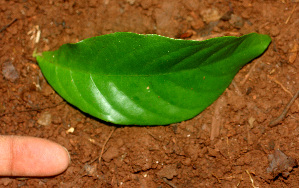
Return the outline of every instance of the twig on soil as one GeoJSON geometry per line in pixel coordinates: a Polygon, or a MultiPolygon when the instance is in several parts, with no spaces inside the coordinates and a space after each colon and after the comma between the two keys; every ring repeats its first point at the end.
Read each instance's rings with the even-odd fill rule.
{"type": "Polygon", "coordinates": [[[0,34],[2,32],[9,27],[16,21],[19,19],[16,18],[14,19],[8,24],[4,26],[0,29],[0,34]]]}
{"type": "Polygon", "coordinates": [[[293,8],[290,14],[285,22],[286,25],[289,21],[295,10],[297,6],[297,5],[296,3],[293,7],[293,8]]]}
{"type": "MultiPolygon", "coordinates": [[[[292,97],[293,97],[293,95],[289,90],[284,87],[284,85],[273,77],[268,75],[268,78],[272,80],[277,84],[280,86],[281,86],[282,89],[286,92],[292,97]]],[[[296,100],[297,107],[298,106],[299,108],[299,105],[296,100]]]]}
{"type": "Polygon", "coordinates": [[[147,128],[145,128],[147,132],[151,137],[160,142],[162,142],[162,140],[153,135],[147,128]]]}
{"type": "Polygon", "coordinates": [[[211,131],[210,136],[210,140],[214,140],[215,138],[219,136],[220,132],[220,130],[223,120],[221,112],[221,110],[226,103],[225,98],[221,96],[218,100],[217,100],[215,109],[214,114],[212,118],[211,131]]]}
{"type": "Polygon", "coordinates": [[[248,79],[251,73],[252,73],[258,62],[257,60],[250,68],[250,69],[247,74],[246,74],[244,78],[240,83],[240,85],[243,85],[248,79]]]}
{"type": "Polygon", "coordinates": [[[116,127],[114,127],[105,141],[102,147],[101,153],[100,153],[98,161],[99,161],[99,166],[101,163],[102,155],[103,155],[105,147],[112,135],[116,129],[116,127]]]}
{"type": "Polygon", "coordinates": [[[239,186],[241,182],[241,179],[236,186],[236,187],[240,187],[239,186]]]}
{"type": "Polygon", "coordinates": [[[177,188],[178,187],[171,182],[167,180],[168,179],[164,177],[163,180],[164,182],[173,188],[177,188]]]}
{"type": "Polygon", "coordinates": [[[216,178],[219,184],[220,182],[221,184],[221,179],[223,178],[219,178],[214,174],[212,172],[212,176],[216,178]]]}
{"type": "MultiPolygon", "coordinates": [[[[105,147],[112,135],[116,129],[116,127],[114,127],[112,131],[111,131],[109,135],[105,141],[102,147],[101,153],[100,153],[99,157],[97,157],[89,162],[88,164],[87,162],[87,165],[91,165],[93,163],[97,160],[99,161],[99,165],[100,164],[102,156],[104,152],[105,147]]],[[[79,175],[80,174],[84,171],[84,165],[81,170],[76,174],[74,179],[78,179],[77,178],[79,175]]]]}
{"type": "Polygon", "coordinates": [[[64,103],[66,102],[64,101],[61,102],[51,106],[42,107],[38,108],[33,108],[25,110],[18,111],[14,112],[9,112],[0,114],[0,118],[1,117],[5,115],[20,113],[35,111],[40,111],[45,109],[54,108],[58,106],[63,104],[64,103]]]}
{"type": "Polygon", "coordinates": [[[277,84],[281,86],[284,91],[288,93],[292,96],[293,96],[291,92],[284,87],[284,85],[273,77],[269,75],[268,74],[268,78],[272,80],[277,84]]]}
{"type": "Polygon", "coordinates": [[[288,111],[291,106],[295,101],[299,94],[299,89],[297,92],[292,98],[287,105],[283,111],[280,116],[279,115],[276,119],[272,120],[269,124],[269,127],[273,127],[280,123],[280,121],[282,121],[285,117],[288,111]]]}
{"type": "MultiPolygon", "coordinates": [[[[99,157],[97,157],[89,162],[88,161],[87,165],[91,165],[93,163],[98,160],[100,165],[102,157],[102,156],[104,152],[105,147],[112,135],[116,129],[116,127],[114,127],[112,131],[111,131],[109,135],[105,141],[102,147],[101,153],[100,153],[99,157]]],[[[79,177],[77,176],[82,173],[84,170],[84,165],[81,170],[75,175],[75,177],[79,177]]]]}
{"type": "Polygon", "coordinates": [[[246,170],[246,172],[249,176],[250,180],[252,184],[252,187],[255,188],[260,188],[254,185],[254,181],[250,174],[248,170],[246,170]]]}
{"type": "MultiPolygon", "coordinates": [[[[100,163],[102,155],[104,152],[104,150],[105,146],[110,138],[111,138],[113,132],[115,131],[116,127],[115,127],[110,134],[103,145],[102,148],[100,156],[97,157],[89,162],[88,161],[88,165],[90,165],[96,161],[99,160],[100,163]]],[[[101,145],[93,140],[93,142],[91,138],[87,139],[94,144],[98,146],[102,146],[101,145]]]]}
{"type": "Polygon", "coordinates": [[[243,96],[243,95],[240,89],[235,81],[233,79],[232,84],[235,88],[236,92],[238,96],[243,96]]]}

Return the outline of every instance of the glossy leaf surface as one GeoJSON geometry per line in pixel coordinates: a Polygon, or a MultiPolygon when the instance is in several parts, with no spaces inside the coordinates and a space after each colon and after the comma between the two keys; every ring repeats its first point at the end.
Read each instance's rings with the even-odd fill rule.
{"type": "Polygon", "coordinates": [[[189,119],[197,115],[219,97],[228,86],[240,68],[263,53],[271,41],[270,36],[253,33],[239,37],[225,37],[215,38],[203,41],[178,40],[156,35],[142,35],[122,32],[90,38],[74,44],[66,44],[61,46],[59,50],[43,52],[42,56],[37,56],[37,60],[45,77],[51,86],[66,100],[83,111],[100,119],[117,124],[130,125],[163,125],[178,122],[189,119]]]}

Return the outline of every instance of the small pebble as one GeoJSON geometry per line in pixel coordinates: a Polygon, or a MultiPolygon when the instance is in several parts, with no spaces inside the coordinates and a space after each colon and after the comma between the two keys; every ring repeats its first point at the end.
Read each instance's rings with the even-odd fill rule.
{"type": "Polygon", "coordinates": [[[227,11],[221,18],[221,20],[225,21],[229,21],[231,18],[231,16],[233,12],[231,11],[227,11]]]}
{"type": "Polygon", "coordinates": [[[189,166],[191,163],[191,158],[186,158],[183,163],[185,164],[183,165],[189,166]]]}
{"type": "Polygon", "coordinates": [[[45,111],[47,112],[42,112],[40,115],[39,119],[37,120],[38,124],[45,126],[47,126],[51,124],[52,120],[52,114],[51,116],[50,112],[49,112],[45,111]]]}
{"type": "Polygon", "coordinates": [[[267,167],[267,172],[272,174],[274,179],[275,178],[280,174],[285,178],[287,178],[294,167],[298,165],[298,162],[294,159],[288,156],[281,151],[277,149],[274,152],[274,154],[270,154],[268,157],[270,163],[268,169],[267,167]]]}
{"type": "Polygon", "coordinates": [[[167,178],[169,180],[173,179],[174,176],[177,176],[177,172],[176,168],[177,168],[175,164],[171,164],[173,165],[168,165],[166,166],[157,173],[157,175],[163,178],[167,178]]]}
{"type": "Polygon", "coordinates": [[[119,149],[115,147],[109,147],[107,151],[104,153],[102,157],[104,161],[109,162],[114,158],[116,158],[119,154],[119,149]]]}
{"type": "Polygon", "coordinates": [[[88,176],[95,176],[96,174],[97,169],[97,165],[95,162],[93,165],[85,164],[84,167],[83,167],[88,176]]]}
{"type": "Polygon", "coordinates": [[[48,96],[49,96],[54,93],[55,93],[51,86],[47,84],[42,88],[42,91],[43,95],[48,96]]]}
{"type": "Polygon", "coordinates": [[[127,2],[131,5],[133,5],[135,2],[135,0],[127,0],[127,2]]]}
{"type": "Polygon", "coordinates": [[[221,17],[221,15],[220,15],[218,10],[216,9],[206,9],[201,12],[201,16],[203,17],[203,21],[207,23],[214,22],[214,21],[218,21],[221,17]]]}
{"type": "Polygon", "coordinates": [[[248,119],[249,127],[251,129],[255,126],[253,124],[255,120],[255,118],[251,117],[248,119]]]}
{"type": "Polygon", "coordinates": [[[2,73],[5,79],[10,80],[8,81],[13,82],[15,81],[19,78],[19,74],[12,63],[13,62],[7,61],[3,63],[2,69],[2,73]]]}
{"type": "Polygon", "coordinates": [[[66,132],[68,134],[69,133],[73,133],[75,129],[73,127],[69,128],[66,132]]]}
{"type": "Polygon", "coordinates": [[[243,18],[237,15],[233,14],[232,13],[231,18],[229,21],[230,24],[236,28],[242,28],[244,24],[244,20],[242,19],[243,18]]]}
{"type": "Polygon", "coordinates": [[[280,33],[280,29],[276,26],[272,26],[270,30],[270,35],[274,37],[279,35],[280,33]]]}

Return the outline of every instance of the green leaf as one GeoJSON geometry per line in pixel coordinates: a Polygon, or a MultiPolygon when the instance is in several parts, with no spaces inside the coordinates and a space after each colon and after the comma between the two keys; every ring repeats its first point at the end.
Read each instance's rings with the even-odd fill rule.
{"type": "Polygon", "coordinates": [[[240,68],[263,53],[271,42],[270,36],[253,33],[239,37],[220,37],[202,41],[178,40],[152,34],[144,35],[120,32],[87,39],[75,44],[65,44],[55,51],[47,51],[36,57],[43,74],[51,86],[66,100],[84,112],[103,120],[117,124],[130,125],[163,125],[178,122],[192,118],[202,111],[220,96],[229,85],[240,68]]]}

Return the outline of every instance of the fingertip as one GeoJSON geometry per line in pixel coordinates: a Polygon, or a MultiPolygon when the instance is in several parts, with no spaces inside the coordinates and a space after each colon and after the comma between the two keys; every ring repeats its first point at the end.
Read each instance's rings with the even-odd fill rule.
{"type": "Polygon", "coordinates": [[[66,150],[68,149],[63,146],[61,146],[65,151],[68,157],[68,165],[69,165],[71,161],[71,157],[68,150],[66,150]]]}
{"type": "MultiPolygon", "coordinates": [[[[59,174],[65,171],[68,167],[71,161],[71,158],[69,153],[67,149],[64,147],[58,144],[57,149],[58,147],[60,151],[57,152],[61,155],[60,156],[58,155],[56,156],[57,160],[60,160],[60,164],[57,164],[57,172],[53,175],[59,174]]],[[[55,162],[55,160],[52,161],[55,162]]]]}
{"type": "Polygon", "coordinates": [[[8,150],[11,152],[10,156],[3,163],[7,162],[7,166],[6,171],[3,175],[0,168],[0,175],[15,176],[53,176],[61,173],[66,170],[70,163],[70,156],[66,148],[52,141],[40,138],[23,136],[1,136],[5,139],[1,139],[2,145],[6,144],[6,148],[10,147],[6,152],[8,155],[8,150]]]}
{"type": "Polygon", "coordinates": [[[50,143],[44,143],[50,148],[46,149],[44,147],[43,151],[46,153],[48,153],[44,161],[42,161],[44,168],[48,168],[50,170],[44,171],[42,171],[43,176],[53,176],[61,173],[65,171],[68,167],[70,163],[70,155],[67,149],[61,145],[58,144],[54,142],[47,140],[50,143]],[[51,144],[51,148],[50,146],[51,144]]]}

